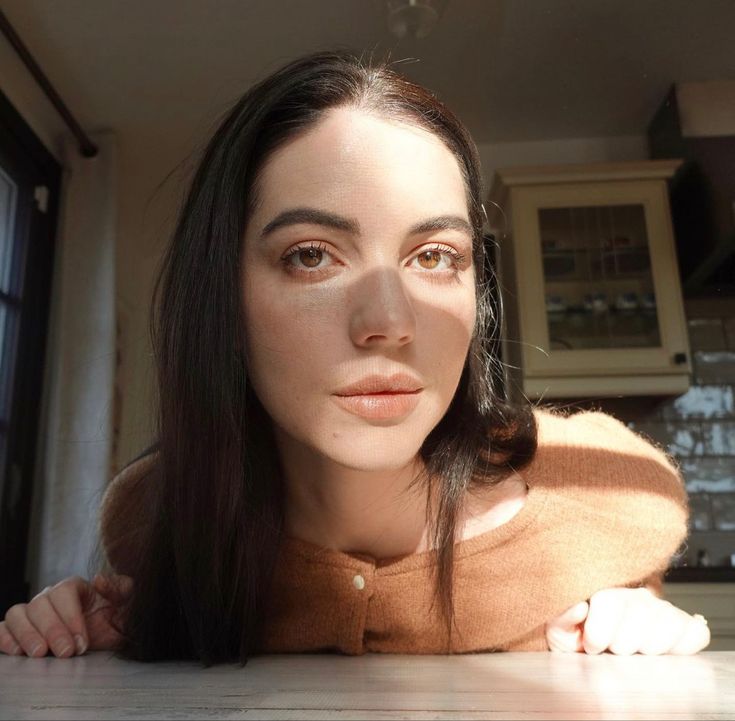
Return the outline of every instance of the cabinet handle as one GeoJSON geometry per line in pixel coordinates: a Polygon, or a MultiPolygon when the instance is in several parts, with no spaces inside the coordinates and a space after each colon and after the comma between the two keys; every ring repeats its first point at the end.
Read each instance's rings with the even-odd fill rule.
{"type": "Polygon", "coordinates": [[[673,355],[673,362],[678,365],[686,364],[687,360],[687,353],[679,352],[673,355]]]}

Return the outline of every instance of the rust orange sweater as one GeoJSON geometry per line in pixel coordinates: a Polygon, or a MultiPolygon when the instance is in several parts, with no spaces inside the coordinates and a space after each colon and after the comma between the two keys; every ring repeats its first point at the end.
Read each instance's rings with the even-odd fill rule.
{"type": "MultiPolygon", "coordinates": [[[[674,461],[661,449],[649,443],[612,416],[599,412],[584,412],[569,416],[538,408],[534,410],[540,442],[534,459],[520,473],[529,487],[524,507],[507,523],[455,544],[454,595],[456,625],[450,641],[434,599],[432,550],[382,562],[365,556],[342,553],[286,536],[279,553],[266,625],[264,653],[331,651],[353,654],[372,652],[412,654],[464,653],[496,650],[547,651],[544,623],[602,588],[649,584],[660,593],[661,577],[687,534],[688,504],[683,482],[674,461]]],[[[136,468],[147,461],[149,456],[123,470],[111,483],[103,500],[100,519],[103,544],[109,549],[109,519],[119,513],[125,487],[134,492],[136,468]]],[[[129,498],[123,505],[136,506],[129,498]]]]}

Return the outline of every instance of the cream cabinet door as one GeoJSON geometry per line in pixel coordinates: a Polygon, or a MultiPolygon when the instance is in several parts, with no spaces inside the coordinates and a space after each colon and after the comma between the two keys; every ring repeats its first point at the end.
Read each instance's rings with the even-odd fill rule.
{"type": "Polygon", "coordinates": [[[568,379],[572,386],[582,377],[594,378],[598,388],[602,378],[614,384],[616,376],[625,384],[627,376],[651,377],[648,392],[655,392],[657,381],[665,391],[667,375],[686,380],[691,370],[686,325],[665,180],[638,180],[632,181],[586,182],[519,186],[511,189],[512,233],[517,308],[524,379],[527,384],[548,379],[568,379]],[[633,308],[625,307],[632,297],[633,308]]]}

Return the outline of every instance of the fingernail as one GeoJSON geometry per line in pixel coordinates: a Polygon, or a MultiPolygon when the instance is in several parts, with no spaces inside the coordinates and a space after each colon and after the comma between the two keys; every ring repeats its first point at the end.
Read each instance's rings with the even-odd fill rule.
{"type": "Polygon", "coordinates": [[[56,657],[65,657],[71,653],[72,649],[71,645],[66,644],[60,644],[54,649],[56,657]]]}
{"type": "Polygon", "coordinates": [[[80,654],[84,654],[86,650],[86,643],[84,639],[81,635],[78,634],[74,636],[77,652],[80,654]]]}
{"type": "Polygon", "coordinates": [[[38,643],[40,644],[35,644],[31,649],[31,656],[37,656],[39,651],[42,649],[42,644],[38,643]]]}
{"type": "Polygon", "coordinates": [[[21,646],[17,644],[11,649],[11,655],[19,655],[22,651],[21,646]]]}

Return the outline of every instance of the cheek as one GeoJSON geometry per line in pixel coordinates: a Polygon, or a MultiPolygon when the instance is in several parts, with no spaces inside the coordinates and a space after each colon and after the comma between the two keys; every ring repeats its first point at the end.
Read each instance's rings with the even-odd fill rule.
{"type": "Polygon", "coordinates": [[[339,308],[341,304],[314,297],[290,297],[281,286],[256,282],[244,288],[244,332],[249,361],[249,371],[256,392],[270,388],[270,393],[279,389],[291,392],[300,387],[305,388],[310,384],[312,388],[319,385],[319,370],[325,368],[336,360],[333,347],[340,321],[335,314],[335,308],[339,308]]]}
{"type": "Polygon", "coordinates": [[[475,286],[471,285],[468,291],[468,297],[464,312],[462,317],[466,331],[469,335],[468,340],[469,341],[474,333],[477,319],[477,298],[475,286]]]}
{"type": "Polygon", "coordinates": [[[419,346],[425,348],[427,358],[431,358],[438,382],[445,387],[445,391],[453,394],[466,361],[473,334],[476,316],[473,294],[468,294],[464,301],[447,308],[433,309],[431,319],[426,319],[425,344],[419,341],[419,346]]]}
{"type": "Polygon", "coordinates": [[[422,308],[424,332],[428,332],[435,337],[444,335],[445,339],[446,350],[454,351],[464,345],[468,345],[473,333],[476,320],[476,298],[474,286],[466,283],[450,292],[429,294],[425,294],[417,308],[422,308]]]}
{"type": "Polygon", "coordinates": [[[474,330],[476,318],[475,291],[473,287],[465,287],[462,292],[455,295],[452,303],[443,302],[432,307],[427,307],[427,314],[422,324],[423,331],[418,339],[418,353],[426,358],[422,363],[436,384],[436,388],[442,403],[448,406],[456,392],[467,357],[474,330]]]}

